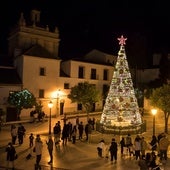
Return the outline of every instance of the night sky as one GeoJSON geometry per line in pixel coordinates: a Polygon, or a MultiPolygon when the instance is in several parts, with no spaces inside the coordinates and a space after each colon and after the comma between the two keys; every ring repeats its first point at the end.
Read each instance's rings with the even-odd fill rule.
{"type": "Polygon", "coordinates": [[[170,46],[169,40],[170,36],[170,15],[168,2],[161,3],[164,1],[157,2],[153,1],[144,2],[146,1],[141,1],[130,2],[133,0],[123,0],[114,2],[114,0],[47,0],[6,0],[4,4],[0,6],[0,19],[1,23],[0,34],[0,45],[1,43],[0,52],[3,53],[6,49],[7,45],[6,41],[9,29],[16,24],[21,12],[24,12],[25,18],[29,19],[30,9],[37,9],[41,11],[41,20],[43,25],[48,25],[52,31],[56,25],[59,29],[61,42],[60,43],[60,50],[59,54],[61,58],[66,59],[76,57],[81,57],[92,49],[97,49],[107,53],[117,55],[119,48],[117,37],[123,35],[128,38],[126,48],[127,56],[131,63],[137,63],[137,65],[143,65],[149,62],[153,52],[170,52],[170,46]]]}

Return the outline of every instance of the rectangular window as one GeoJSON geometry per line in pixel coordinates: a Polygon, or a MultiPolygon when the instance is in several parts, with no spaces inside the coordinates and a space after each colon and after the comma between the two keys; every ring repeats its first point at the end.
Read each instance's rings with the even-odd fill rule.
{"type": "Polygon", "coordinates": [[[103,80],[108,80],[108,70],[106,69],[104,69],[103,74],[103,80]]]}
{"type": "Polygon", "coordinates": [[[77,108],[77,110],[82,110],[82,104],[78,103],[77,108]]]}
{"type": "Polygon", "coordinates": [[[44,98],[44,89],[39,89],[39,98],[44,98]]]}
{"type": "Polygon", "coordinates": [[[96,69],[91,69],[91,79],[96,79],[96,69]]]}
{"type": "Polygon", "coordinates": [[[107,94],[109,90],[109,85],[105,84],[103,84],[103,95],[107,96],[107,94]]]}
{"type": "Polygon", "coordinates": [[[69,83],[64,83],[64,89],[69,89],[69,83]]]}
{"type": "Polygon", "coordinates": [[[81,67],[80,65],[78,73],[78,78],[84,78],[84,67],[81,67]]]}
{"type": "Polygon", "coordinates": [[[39,75],[41,76],[45,76],[45,68],[41,67],[40,66],[39,75]]]}

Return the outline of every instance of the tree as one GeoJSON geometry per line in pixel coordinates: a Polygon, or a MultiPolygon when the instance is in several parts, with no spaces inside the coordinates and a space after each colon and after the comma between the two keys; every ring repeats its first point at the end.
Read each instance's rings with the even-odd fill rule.
{"type": "Polygon", "coordinates": [[[78,102],[76,103],[82,104],[82,105],[85,109],[89,117],[89,112],[92,111],[93,104],[99,101],[100,97],[99,92],[94,85],[90,84],[87,82],[82,82],[84,83],[79,83],[79,84],[71,88],[70,94],[68,96],[69,99],[71,99],[72,103],[78,102]]]}
{"type": "Polygon", "coordinates": [[[21,110],[25,108],[25,109],[32,108],[32,107],[37,105],[36,100],[36,99],[33,94],[26,89],[23,89],[25,90],[11,92],[9,95],[8,99],[8,103],[11,105],[15,106],[17,110],[17,115],[19,119],[21,111],[21,110]]]}
{"type": "Polygon", "coordinates": [[[170,113],[170,85],[168,84],[164,84],[163,86],[155,89],[154,88],[152,94],[150,98],[151,102],[152,105],[159,108],[160,109],[164,112],[165,126],[165,133],[168,133],[168,121],[170,113]]]}

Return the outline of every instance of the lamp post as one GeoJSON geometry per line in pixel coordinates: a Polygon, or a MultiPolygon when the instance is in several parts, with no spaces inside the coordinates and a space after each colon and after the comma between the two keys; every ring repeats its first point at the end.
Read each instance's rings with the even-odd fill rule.
{"type": "Polygon", "coordinates": [[[157,114],[157,110],[156,109],[152,109],[151,111],[153,116],[153,135],[155,135],[155,115],[157,114]]]}
{"type": "Polygon", "coordinates": [[[51,100],[48,104],[49,109],[50,108],[49,121],[49,135],[51,135],[51,109],[53,106],[53,104],[51,100]]]}
{"type": "Polygon", "coordinates": [[[59,103],[60,93],[60,89],[58,89],[56,93],[56,97],[57,103],[56,101],[57,106],[56,119],[59,114],[59,103]]]}

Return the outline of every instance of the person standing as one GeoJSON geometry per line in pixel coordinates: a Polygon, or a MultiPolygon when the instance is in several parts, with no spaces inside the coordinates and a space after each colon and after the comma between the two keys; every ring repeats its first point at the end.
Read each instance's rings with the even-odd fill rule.
{"type": "Polygon", "coordinates": [[[130,134],[129,133],[126,137],[125,143],[129,153],[130,156],[131,152],[130,154],[130,148],[132,145],[132,139],[130,134]]]}
{"type": "Polygon", "coordinates": [[[152,152],[153,151],[156,151],[157,149],[157,145],[158,141],[156,136],[154,135],[153,134],[152,139],[150,143],[152,152]]]}
{"type": "Polygon", "coordinates": [[[146,141],[144,137],[142,137],[141,140],[141,153],[143,158],[145,158],[145,154],[147,147],[148,146],[146,141]]]}
{"type": "Polygon", "coordinates": [[[92,123],[92,130],[95,130],[95,118],[93,116],[92,123]]]}
{"type": "Polygon", "coordinates": [[[79,135],[79,140],[82,140],[83,136],[84,126],[83,127],[83,122],[81,121],[78,127],[79,135]]]}
{"type": "Polygon", "coordinates": [[[11,144],[13,143],[9,142],[7,148],[6,147],[7,156],[6,161],[7,159],[7,166],[9,169],[9,162],[13,163],[12,164],[12,169],[16,168],[14,167],[14,163],[16,152],[15,147],[11,144]]]}
{"type": "Polygon", "coordinates": [[[89,141],[89,134],[93,133],[92,132],[92,125],[88,122],[85,126],[85,131],[86,137],[86,141],[89,141]]]}
{"type": "Polygon", "coordinates": [[[34,139],[33,133],[31,133],[29,137],[29,146],[30,148],[33,147],[34,139]]]}
{"type": "Polygon", "coordinates": [[[72,135],[72,143],[75,144],[76,142],[77,129],[76,125],[73,126],[72,135]]]}
{"type": "Polygon", "coordinates": [[[71,141],[72,133],[72,124],[69,120],[68,125],[68,131],[69,135],[68,140],[71,141]]]}
{"type": "Polygon", "coordinates": [[[62,141],[63,145],[67,145],[68,137],[69,137],[68,124],[64,124],[62,131],[62,137],[63,143],[62,141]]]}
{"type": "Polygon", "coordinates": [[[134,147],[136,160],[140,159],[141,145],[141,138],[137,135],[134,142],[134,147]]]}
{"type": "Polygon", "coordinates": [[[12,140],[12,144],[15,145],[17,137],[17,129],[15,125],[11,125],[11,134],[12,140]]]}
{"type": "Polygon", "coordinates": [[[23,144],[23,140],[26,130],[24,126],[20,123],[18,129],[18,139],[19,145],[23,144]]]}
{"type": "Polygon", "coordinates": [[[56,146],[59,144],[60,140],[61,132],[61,128],[60,121],[58,121],[54,127],[53,129],[54,137],[54,141],[56,146]]]}
{"type": "Polygon", "coordinates": [[[113,163],[113,157],[115,161],[116,164],[117,160],[117,149],[118,151],[117,145],[117,141],[116,143],[115,138],[113,138],[109,149],[111,158],[111,162],[113,163]]]}
{"type": "Polygon", "coordinates": [[[126,145],[125,144],[125,138],[123,136],[120,142],[121,150],[121,155],[122,157],[124,153],[123,152],[126,145]]]}
{"type": "Polygon", "coordinates": [[[47,141],[46,142],[48,150],[50,157],[50,162],[49,160],[48,164],[52,164],[53,160],[53,140],[51,136],[49,136],[49,140],[47,141]]]}
{"type": "Polygon", "coordinates": [[[40,161],[41,161],[42,154],[43,142],[42,142],[39,134],[38,134],[35,140],[35,147],[36,159],[35,170],[36,170],[40,169],[41,170],[40,161]]]}

